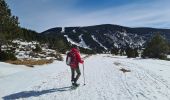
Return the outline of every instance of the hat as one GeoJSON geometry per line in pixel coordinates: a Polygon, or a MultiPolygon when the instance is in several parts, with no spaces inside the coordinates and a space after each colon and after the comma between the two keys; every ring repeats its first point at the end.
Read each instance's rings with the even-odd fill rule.
{"type": "Polygon", "coordinates": [[[72,48],[77,48],[75,49],[79,50],[79,47],[76,45],[72,45],[72,48]]]}

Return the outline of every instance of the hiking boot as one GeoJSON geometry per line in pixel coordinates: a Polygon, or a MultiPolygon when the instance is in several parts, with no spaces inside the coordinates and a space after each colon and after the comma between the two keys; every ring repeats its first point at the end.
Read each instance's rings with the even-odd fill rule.
{"type": "Polygon", "coordinates": [[[76,83],[73,81],[71,81],[72,85],[74,85],[76,83]]]}
{"type": "Polygon", "coordinates": [[[75,81],[71,80],[71,83],[75,83],[75,81]]]}
{"type": "Polygon", "coordinates": [[[72,85],[76,87],[80,85],[76,83],[72,83],[72,85]]]}
{"type": "Polygon", "coordinates": [[[74,77],[71,81],[71,83],[75,83],[75,79],[74,77]]]}

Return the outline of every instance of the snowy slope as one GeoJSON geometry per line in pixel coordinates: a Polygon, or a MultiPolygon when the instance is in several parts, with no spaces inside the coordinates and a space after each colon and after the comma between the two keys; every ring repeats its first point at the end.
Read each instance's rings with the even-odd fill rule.
{"type": "Polygon", "coordinates": [[[2,62],[0,62],[0,80],[1,78],[1,77],[5,77],[5,76],[19,72],[24,71],[31,69],[32,68],[27,67],[23,65],[16,66],[16,65],[9,64],[2,62]]]}
{"type": "Polygon", "coordinates": [[[90,49],[86,44],[83,39],[82,36],[83,34],[79,36],[79,39],[82,40],[78,43],[74,41],[70,38],[69,39],[68,35],[64,35],[65,38],[66,36],[67,41],[71,43],[72,44],[76,45],[80,47],[82,47],[86,49],[90,49]]]}
{"type": "Polygon", "coordinates": [[[82,37],[83,35],[82,33],[79,37],[80,41],[81,40],[79,44],[79,46],[87,49],[90,49],[86,44],[83,39],[82,37]]]}
{"type": "MultiPolygon", "coordinates": [[[[65,62],[56,61],[53,63],[48,65],[38,66],[30,70],[26,71],[21,71],[17,73],[4,77],[0,78],[0,95],[1,99],[5,99],[6,100],[10,99],[31,100],[91,100],[170,100],[170,62],[166,61],[149,59],[142,59],[138,58],[134,59],[131,59],[124,57],[108,55],[93,55],[85,60],[85,70],[86,84],[87,85],[83,86],[83,73],[78,82],[81,84],[80,87],[75,90],[70,90],[70,71],[69,67],[65,65],[65,62]],[[125,73],[119,70],[123,68],[131,71],[125,73]]],[[[82,73],[82,65],[80,65],[81,71],[82,73]]]]}
{"type": "Polygon", "coordinates": [[[102,45],[104,44],[102,44],[96,39],[94,35],[90,36],[92,37],[94,41],[95,41],[102,47],[106,50],[108,49],[104,46],[102,45]]]}

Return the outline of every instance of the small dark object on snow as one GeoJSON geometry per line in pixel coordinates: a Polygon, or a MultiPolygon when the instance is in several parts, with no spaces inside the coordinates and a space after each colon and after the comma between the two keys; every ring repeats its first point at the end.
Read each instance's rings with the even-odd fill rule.
{"type": "Polygon", "coordinates": [[[122,68],[119,70],[123,72],[123,73],[130,72],[132,71],[122,68]]]}
{"type": "Polygon", "coordinates": [[[25,65],[29,67],[35,67],[32,65],[25,65]]]}
{"type": "Polygon", "coordinates": [[[81,85],[79,84],[75,84],[77,85],[72,85],[71,88],[73,90],[79,87],[81,85]]]}
{"type": "Polygon", "coordinates": [[[72,86],[77,87],[81,84],[73,83],[72,82],[72,86]]]}

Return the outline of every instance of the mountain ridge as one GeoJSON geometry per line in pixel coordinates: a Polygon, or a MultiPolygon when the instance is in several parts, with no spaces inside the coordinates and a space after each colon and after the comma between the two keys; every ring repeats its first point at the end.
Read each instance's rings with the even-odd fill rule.
{"type": "MultiPolygon", "coordinates": [[[[68,38],[73,41],[69,43],[73,44],[74,41],[76,44],[78,44],[83,40],[86,45],[93,50],[98,51],[96,52],[110,51],[114,48],[121,48],[126,49],[127,47],[136,48],[143,48],[145,45],[146,41],[150,40],[153,36],[153,35],[158,33],[160,34],[168,40],[169,43],[170,41],[170,29],[148,28],[150,27],[137,27],[135,28],[117,25],[111,24],[103,24],[99,25],[90,26],[78,27],[57,27],[49,29],[41,33],[42,36],[46,36],[46,37],[50,36],[57,37],[61,36],[68,40],[68,38]],[[80,38],[81,35],[81,40],[80,38]]],[[[77,46],[79,46],[84,48],[81,44],[77,46]]]]}

